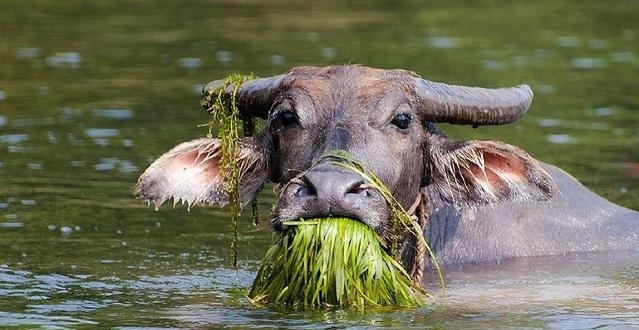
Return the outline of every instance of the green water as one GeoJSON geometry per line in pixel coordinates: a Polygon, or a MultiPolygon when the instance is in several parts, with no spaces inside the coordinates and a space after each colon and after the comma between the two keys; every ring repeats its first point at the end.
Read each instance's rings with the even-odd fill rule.
{"type": "MultiPolygon", "coordinates": [[[[151,1],[5,0],[0,5],[0,327],[94,328],[185,327],[377,328],[506,329],[514,327],[564,329],[639,327],[639,255],[635,253],[524,260],[483,266],[451,267],[446,272],[449,288],[446,304],[437,299],[432,307],[408,310],[373,310],[362,313],[339,311],[293,311],[252,307],[244,297],[271,238],[266,225],[253,227],[247,218],[242,224],[240,269],[231,268],[229,223],[225,210],[168,208],[155,212],[132,198],[130,190],[140,172],[155,158],[179,142],[204,135],[205,129],[195,127],[208,119],[198,106],[199,85],[234,72],[251,72],[263,76],[280,73],[293,66],[359,63],[374,67],[411,69],[432,80],[493,87],[527,82],[536,93],[532,109],[522,121],[512,126],[487,128],[445,127],[450,136],[460,139],[498,139],[521,146],[536,157],[566,169],[594,191],[623,206],[639,210],[639,10],[636,1],[485,1],[369,2],[151,1]]],[[[267,217],[273,198],[267,191],[261,200],[262,219],[267,217]]]]}

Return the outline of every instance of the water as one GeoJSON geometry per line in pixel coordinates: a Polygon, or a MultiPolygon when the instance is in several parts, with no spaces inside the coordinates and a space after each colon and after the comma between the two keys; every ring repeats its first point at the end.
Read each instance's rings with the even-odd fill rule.
{"type": "MultiPolygon", "coordinates": [[[[208,120],[197,104],[200,85],[233,72],[253,72],[261,76],[277,74],[294,65],[360,63],[375,67],[411,69],[432,80],[493,87],[527,82],[537,94],[531,111],[516,126],[472,128],[444,127],[456,139],[497,139],[521,146],[536,157],[566,169],[594,191],[619,204],[639,210],[639,27],[636,23],[639,5],[633,2],[567,1],[455,2],[323,2],[319,3],[171,1],[4,1],[0,17],[0,326],[63,328],[113,327],[122,329],[135,328],[225,327],[234,328],[363,328],[530,329],[639,328],[639,256],[636,252],[591,254],[515,260],[446,268],[447,297],[424,309],[372,309],[365,312],[268,309],[251,306],[244,297],[271,237],[265,224],[254,228],[246,218],[242,224],[240,270],[232,269],[227,213],[223,210],[196,208],[191,211],[164,207],[157,213],[131,198],[130,190],[140,172],[155,158],[176,143],[206,134],[198,125],[208,120]]],[[[266,188],[260,203],[264,219],[274,198],[266,188]]]]}

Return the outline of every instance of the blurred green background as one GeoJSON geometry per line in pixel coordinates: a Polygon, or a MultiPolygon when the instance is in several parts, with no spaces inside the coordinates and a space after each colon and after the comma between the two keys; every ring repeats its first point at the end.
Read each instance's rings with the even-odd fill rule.
{"type": "MultiPolygon", "coordinates": [[[[296,2],[274,1],[97,1],[5,0],[0,7],[0,325],[36,325],[75,326],[97,322],[103,325],[176,325],[157,311],[197,303],[239,307],[232,322],[222,318],[212,324],[236,326],[243,318],[281,319],[281,314],[248,308],[242,297],[271,238],[267,226],[252,227],[248,219],[242,224],[240,272],[230,269],[228,217],[224,210],[167,208],[155,213],[131,197],[130,190],[138,176],[152,160],[179,142],[203,136],[207,130],[196,126],[208,120],[198,103],[201,84],[237,71],[265,76],[281,73],[294,66],[355,63],[374,67],[411,69],[428,79],[450,83],[490,87],[529,83],[536,94],[532,108],[518,124],[501,127],[442,127],[455,139],[497,139],[522,147],[538,159],[561,166],[594,191],[620,205],[639,210],[639,14],[639,1],[350,1],[296,2]]],[[[267,217],[274,196],[266,189],[261,200],[262,219],[267,217]]],[[[297,314],[285,327],[300,322],[297,314]]]]}

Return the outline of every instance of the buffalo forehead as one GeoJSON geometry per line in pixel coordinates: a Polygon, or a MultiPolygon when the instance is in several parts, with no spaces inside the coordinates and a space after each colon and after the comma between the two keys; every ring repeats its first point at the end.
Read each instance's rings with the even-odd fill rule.
{"type": "Polygon", "coordinates": [[[330,117],[339,116],[344,116],[346,112],[357,117],[371,113],[378,120],[381,112],[391,111],[396,107],[404,103],[410,104],[410,95],[412,95],[412,88],[408,80],[409,76],[405,71],[397,70],[392,71],[362,67],[349,67],[306,68],[294,70],[280,84],[281,95],[293,98],[300,102],[309,102],[308,106],[314,111],[330,117]]]}

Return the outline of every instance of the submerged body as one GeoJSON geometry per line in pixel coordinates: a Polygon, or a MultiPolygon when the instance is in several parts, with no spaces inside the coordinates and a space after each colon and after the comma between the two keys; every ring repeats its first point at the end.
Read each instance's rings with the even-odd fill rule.
{"type": "Polygon", "coordinates": [[[518,257],[557,255],[578,252],[613,250],[639,250],[639,212],[618,206],[597,195],[581,184],[568,173],[552,165],[544,164],[544,168],[552,177],[560,193],[546,201],[508,201],[495,204],[470,207],[460,209],[442,201],[436,194],[431,193],[433,208],[429,218],[429,225],[425,230],[426,238],[442,264],[450,264],[487,261],[518,257]]]}

